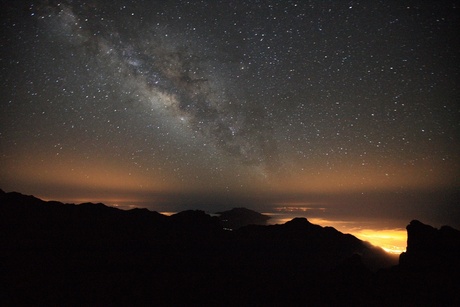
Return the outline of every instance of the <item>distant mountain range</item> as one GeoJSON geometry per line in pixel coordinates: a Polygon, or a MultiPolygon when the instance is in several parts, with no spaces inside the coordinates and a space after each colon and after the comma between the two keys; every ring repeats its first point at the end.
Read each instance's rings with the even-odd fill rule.
{"type": "Polygon", "coordinates": [[[237,229],[249,225],[265,225],[270,218],[269,216],[256,212],[246,208],[234,208],[227,211],[217,213],[218,216],[224,229],[231,230],[237,229]]]}
{"type": "Polygon", "coordinates": [[[248,305],[386,305],[460,305],[460,232],[447,226],[437,229],[414,220],[408,226],[408,251],[402,254],[398,263],[382,250],[336,229],[312,224],[305,218],[297,218],[283,225],[264,225],[268,217],[244,208],[237,208],[211,216],[202,211],[194,210],[180,212],[169,217],[146,209],[121,210],[100,204],[87,203],[78,205],[48,202],[18,193],[6,193],[0,190],[0,245],[2,250],[0,262],[1,305],[187,305],[243,306],[248,305]]]}

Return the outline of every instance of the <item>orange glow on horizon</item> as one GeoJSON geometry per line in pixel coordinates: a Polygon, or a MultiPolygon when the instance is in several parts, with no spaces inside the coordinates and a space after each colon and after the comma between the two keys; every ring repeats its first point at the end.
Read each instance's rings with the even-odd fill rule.
{"type": "Polygon", "coordinates": [[[349,221],[337,221],[314,218],[311,218],[310,222],[324,226],[331,226],[344,233],[349,233],[361,240],[371,243],[372,245],[380,247],[387,252],[394,254],[398,254],[405,252],[407,243],[407,233],[406,229],[398,228],[388,229],[376,227],[375,229],[369,228],[369,225],[359,225],[359,222],[349,221]]]}
{"type": "Polygon", "coordinates": [[[367,229],[363,229],[357,231],[354,235],[363,241],[367,241],[374,245],[379,246],[389,253],[398,254],[405,252],[406,248],[407,237],[407,233],[405,229],[387,229],[377,230],[367,229]]]}
{"type": "MultiPolygon", "coordinates": [[[[325,227],[328,226],[333,227],[343,233],[348,233],[363,241],[369,242],[373,245],[381,248],[389,253],[398,255],[406,251],[407,239],[407,234],[406,229],[398,228],[392,228],[390,229],[378,227],[372,228],[371,224],[358,221],[336,220],[332,220],[320,218],[307,218],[311,223],[325,227]]],[[[272,217],[271,222],[269,219],[269,224],[283,224],[293,219],[292,215],[287,216],[276,213],[262,213],[272,217]]],[[[302,212],[297,211],[300,218],[302,216],[302,212]]],[[[290,213],[291,211],[286,212],[290,213]]]]}

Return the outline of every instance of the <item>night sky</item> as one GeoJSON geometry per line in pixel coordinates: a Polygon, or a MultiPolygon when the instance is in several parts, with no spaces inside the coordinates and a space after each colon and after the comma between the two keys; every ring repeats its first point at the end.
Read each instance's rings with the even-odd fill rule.
{"type": "Polygon", "coordinates": [[[343,214],[373,217],[396,215],[408,218],[421,212],[444,224],[454,221],[459,211],[460,96],[459,91],[459,1],[367,1],[70,1],[12,1],[2,4],[0,126],[0,188],[52,199],[77,202],[89,200],[132,205],[171,211],[188,208],[222,209],[234,205],[252,207],[326,205],[343,214]]]}

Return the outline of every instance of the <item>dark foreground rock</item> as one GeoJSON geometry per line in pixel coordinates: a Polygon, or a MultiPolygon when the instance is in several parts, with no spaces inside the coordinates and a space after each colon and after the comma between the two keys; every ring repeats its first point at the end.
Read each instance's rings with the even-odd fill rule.
{"type": "Polygon", "coordinates": [[[415,220],[407,226],[408,238],[407,252],[400,254],[399,265],[389,269],[379,271],[375,278],[375,284],[373,288],[374,296],[382,304],[392,304],[396,302],[401,305],[412,306],[460,306],[460,232],[448,226],[444,226],[438,229],[415,220]]]}
{"type": "MultiPolygon", "coordinates": [[[[0,192],[0,242],[1,246],[0,303],[5,306],[26,305],[208,305],[227,306],[264,305],[376,305],[428,303],[440,302],[447,305],[458,303],[458,272],[449,269],[458,269],[458,262],[454,262],[455,255],[444,258],[441,246],[458,251],[457,231],[443,230],[447,235],[440,235],[440,253],[431,264],[417,263],[419,255],[426,252],[424,239],[410,239],[406,258],[400,265],[375,271],[377,267],[389,266],[383,252],[350,235],[345,235],[332,228],[312,224],[306,219],[295,219],[283,225],[262,226],[258,225],[246,226],[234,231],[225,231],[219,218],[210,216],[201,211],[185,211],[169,217],[144,209],[124,211],[98,204],[74,205],[43,201],[32,196],[0,192]]],[[[422,230],[421,237],[428,235],[422,230]]]]}

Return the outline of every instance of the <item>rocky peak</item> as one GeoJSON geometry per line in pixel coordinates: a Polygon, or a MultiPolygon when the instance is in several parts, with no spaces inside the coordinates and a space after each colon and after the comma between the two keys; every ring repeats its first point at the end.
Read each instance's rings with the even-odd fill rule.
{"type": "Polygon", "coordinates": [[[449,265],[453,262],[457,262],[460,257],[460,231],[459,231],[448,226],[442,226],[439,230],[429,225],[424,224],[418,220],[414,220],[406,227],[408,236],[407,245],[407,251],[400,256],[400,264],[403,266],[422,266],[445,265],[449,265]]]}

